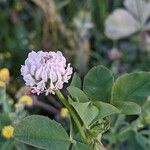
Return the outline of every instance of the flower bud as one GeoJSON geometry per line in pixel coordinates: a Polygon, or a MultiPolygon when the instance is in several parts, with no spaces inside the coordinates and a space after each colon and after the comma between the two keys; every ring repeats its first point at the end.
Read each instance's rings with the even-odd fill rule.
{"type": "Polygon", "coordinates": [[[33,102],[31,97],[26,95],[25,95],[21,97],[20,97],[19,101],[28,106],[32,106],[32,104],[33,102]]]}
{"type": "Polygon", "coordinates": [[[67,108],[61,108],[60,113],[60,115],[62,118],[66,118],[68,116],[68,112],[69,113],[67,108]]]}
{"type": "Polygon", "coordinates": [[[112,48],[108,53],[109,58],[112,60],[116,60],[120,59],[122,55],[117,48],[112,48]]]}
{"type": "Polygon", "coordinates": [[[7,68],[3,68],[1,69],[0,70],[0,80],[6,82],[8,82],[10,78],[10,74],[8,69],[7,68]]]}
{"type": "Polygon", "coordinates": [[[8,139],[12,137],[13,137],[14,129],[10,124],[9,126],[5,126],[2,130],[2,133],[3,137],[4,137],[8,139]]]}

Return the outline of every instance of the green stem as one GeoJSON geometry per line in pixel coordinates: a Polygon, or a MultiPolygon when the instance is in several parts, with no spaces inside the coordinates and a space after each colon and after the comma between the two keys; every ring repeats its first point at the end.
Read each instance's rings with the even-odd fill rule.
{"type": "Polygon", "coordinates": [[[9,113],[9,107],[8,102],[6,98],[6,87],[5,87],[1,89],[0,92],[0,97],[2,100],[2,104],[3,110],[5,113],[9,113]]]}
{"type": "Polygon", "coordinates": [[[59,99],[64,105],[68,110],[70,113],[70,114],[72,117],[81,135],[81,137],[84,143],[87,144],[86,137],[83,129],[78,119],[78,118],[75,113],[66,99],[63,95],[58,89],[56,92],[56,94],[59,99]]]}

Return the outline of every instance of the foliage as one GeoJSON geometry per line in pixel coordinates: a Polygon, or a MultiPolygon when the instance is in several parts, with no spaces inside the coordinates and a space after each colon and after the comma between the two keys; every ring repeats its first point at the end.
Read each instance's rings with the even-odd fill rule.
{"type": "Polygon", "coordinates": [[[23,144],[14,140],[13,135],[14,137],[13,129],[16,123],[20,122],[18,121],[20,120],[26,116],[27,116],[28,112],[25,109],[26,104],[19,102],[15,104],[14,103],[12,99],[6,92],[6,86],[2,86],[4,87],[0,87],[0,108],[1,106],[0,115],[0,128],[1,132],[0,139],[0,148],[4,150],[7,149],[16,149],[26,147],[26,148],[28,147],[23,144]],[[4,130],[7,130],[7,131],[4,132],[4,130]],[[8,126],[8,130],[7,129],[8,126]]]}
{"type": "MultiPolygon", "coordinates": [[[[83,91],[75,87],[77,82],[78,84],[80,80],[79,76],[77,79],[77,74],[74,75],[73,80],[71,84],[68,88],[70,95],[69,102],[57,91],[56,94],[64,105],[69,109],[70,115],[75,122],[75,125],[78,131],[79,132],[75,132],[73,128],[71,129],[73,134],[70,134],[70,138],[61,126],[54,121],[44,117],[40,116],[34,116],[28,117],[22,120],[16,125],[15,130],[15,139],[28,144],[41,148],[50,150],[55,148],[56,149],[69,149],[69,147],[74,150],[74,143],[82,142],[79,140],[82,139],[83,145],[85,144],[89,146],[89,149],[93,149],[96,150],[100,148],[103,149],[101,145],[101,137],[105,131],[107,131],[110,125],[110,130],[112,129],[110,123],[110,117],[116,114],[126,114],[131,115],[135,114],[142,115],[141,110],[146,104],[147,97],[150,95],[150,91],[149,82],[150,74],[146,72],[133,73],[119,77],[113,84],[113,76],[110,70],[102,66],[98,66],[93,68],[89,71],[85,77],[83,85],[83,91]],[[93,93],[91,95],[91,90],[84,90],[86,89],[91,89],[88,87],[91,87],[93,93]],[[79,138],[76,139],[76,134],[80,134],[79,138]],[[129,86],[129,83],[132,83],[132,86],[129,86]],[[104,84],[109,86],[105,87],[104,84]],[[109,89],[106,93],[106,89],[109,89]],[[85,95],[84,91],[87,93],[85,95]],[[96,82],[93,81],[96,80],[96,82]]],[[[128,133],[133,130],[137,130],[140,124],[139,124],[141,117],[133,122],[131,126],[124,127],[124,129],[120,132],[118,136],[120,140],[125,138],[124,134],[128,133]]],[[[137,135],[139,138],[139,132],[137,135]]]]}

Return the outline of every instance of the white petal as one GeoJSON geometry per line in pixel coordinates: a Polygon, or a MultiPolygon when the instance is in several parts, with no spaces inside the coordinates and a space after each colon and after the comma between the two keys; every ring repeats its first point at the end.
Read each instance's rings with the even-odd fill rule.
{"type": "Polygon", "coordinates": [[[30,74],[26,75],[25,75],[23,79],[26,81],[26,85],[33,86],[36,84],[35,81],[30,74]]]}
{"type": "Polygon", "coordinates": [[[62,89],[63,87],[63,82],[62,81],[58,81],[55,86],[56,86],[57,89],[62,89]]]}
{"type": "Polygon", "coordinates": [[[41,77],[42,75],[42,80],[45,82],[47,82],[48,77],[47,76],[47,71],[45,66],[42,70],[42,71],[41,75],[42,73],[41,77]]]}
{"type": "Polygon", "coordinates": [[[29,74],[29,70],[27,66],[22,65],[20,71],[21,71],[21,75],[24,76],[28,74],[29,74]]]}
{"type": "Polygon", "coordinates": [[[30,69],[31,76],[32,75],[34,75],[36,70],[36,66],[32,65],[30,69]]]}
{"type": "Polygon", "coordinates": [[[35,76],[36,81],[37,80],[40,80],[41,79],[42,67],[41,67],[36,71],[35,76]]]}

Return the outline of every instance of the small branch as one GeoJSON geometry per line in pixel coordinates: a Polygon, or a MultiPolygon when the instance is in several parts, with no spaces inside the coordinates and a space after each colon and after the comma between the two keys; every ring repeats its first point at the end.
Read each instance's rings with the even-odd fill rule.
{"type": "Polygon", "coordinates": [[[56,95],[62,103],[63,103],[70,113],[70,114],[72,117],[78,129],[80,134],[81,134],[81,137],[84,143],[87,144],[87,142],[85,134],[83,128],[80,123],[77,116],[73,110],[68,102],[59,90],[57,90],[56,93],[56,95]]]}
{"type": "Polygon", "coordinates": [[[49,112],[51,112],[55,114],[59,114],[59,110],[52,106],[42,102],[38,100],[34,100],[33,106],[41,108],[49,112]]]}

